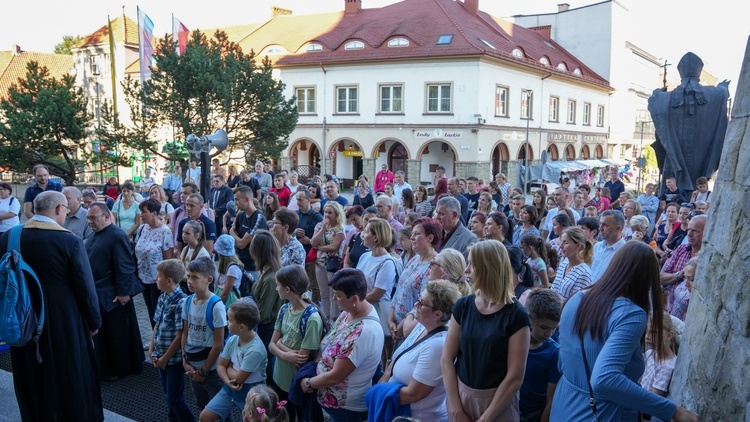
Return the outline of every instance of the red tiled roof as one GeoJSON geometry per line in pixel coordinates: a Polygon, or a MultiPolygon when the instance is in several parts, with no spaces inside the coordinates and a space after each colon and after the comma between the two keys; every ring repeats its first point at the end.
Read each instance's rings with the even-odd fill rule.
{"type": "Polygon", "coordinates": [[[21,51],[21,53],[16,55],[9,51],[2,51],[0,54],[0,98],[6,98],[8,90],[12,84],[17,84],[19,78],[25,77],[27,70],[27,64],[31,61],[35,61],[48,68],[50,76],[59,79],[64,75],[69,72],[73,65],[73,56],[47,53],[41,53],[21,51]]]}
{"type": "MultiPolygon", "coordinates": [[[[138,45],[138,26],[137,22],[124,15],[120,15],[111,21],[115,43],[124,41],[127,44],[131,44],[138,45]]],[[[88,35],[75,46],[79,48],[109,43],[109,31],[107,23],[94,32],[88,35]]]]}
{"type": "Polygon", "coordinates": [[[477,16],[471,13],[455,0],[405,0],[382,8],[362,9],[356,14],[345,16],[343,12],[333,14],[298,16],[280,16],[272,19],[243,40],[241,46],[252,45],[256,52],[270,44],[280,44],[293,54],[280,58],[276,64],[281,66],[353,61],[458,56],[487,56],[609,88],[609,83],[558,44],[546,37],[544,32],[531,30],[480,11],[477,16]],[[387,41],[397,36],[410,39],[410,47],[387,48],[387,41]],[[297,50],[309,42],[315,42],[323,45],[323,51],[306,53],[297,50]],[[344,43],[351,40],[360,40],[366,45],[363,50],[344,50],[344,43]],[[453,41],[448,45],[436,45],[439,35],[453,34],[453,41]],[[512,51],[517,48],[524,52],[524,58],[513,57],[512,51]],[[543,56],[548,58],[550,65],[546,66],[538,61],[543,56]],[[569,71],[561,71],[556,68],[562,61],[569,71]],[[577,68],[582,72],[580,76],[572,73],[577,68]]]}

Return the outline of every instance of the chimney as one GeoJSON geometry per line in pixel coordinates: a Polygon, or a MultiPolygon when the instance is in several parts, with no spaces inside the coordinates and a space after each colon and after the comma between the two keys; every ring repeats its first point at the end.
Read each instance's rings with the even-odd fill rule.
{"type": "Polygon", "coordinates": [[[21,47],[18,45],[14,44],[11,48],[11,53],[13,56],[17,56],[21,54],[21,47]]]}
{"type": "Polygon", "coordinates": [[[566,3],[561,3],[557,5],[558,7],[558,13],[566,11],[568,11],[570,7],[570,4],[566,3]]]}
{"type": "Polygon", "coordinates": [[[479,6],[479,0],[463,0],[462,5],[468,12],[474,16],[478,16],[479,6]]]}
{"type": "Polygon", "coordinates": [[[345,16],[356,15],[361,9],[361,0],[345,0],[345,16]]]}
{"type": "Polygon", "coordinates": [[[274,6],[273,8],[272,6],[272,17],[274,18],[280,15],[290,15],[292,14],[292,10],[274,6]]]}

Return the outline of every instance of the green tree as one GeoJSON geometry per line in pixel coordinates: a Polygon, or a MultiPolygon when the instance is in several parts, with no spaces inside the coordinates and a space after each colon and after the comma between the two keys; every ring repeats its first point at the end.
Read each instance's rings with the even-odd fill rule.
{"type": "Polygon", "coordinates": [[[238,44],[230,41],[224,32],[218,30],[211,40],[199,31],[193,31],[184,54],[178,56],[169,34],[160,40],[154,53],[157,66],[153,69],[151,79],[142,86],[142,107],[150,117],[163,126],[175,125],[175,139],[184,139],[188,134],[205,135],[213,133],[218,128],[225,129],[229,138],[228,151],[242,151],[247,162],[265,158],[276,158],[287,145],[288,136],[296,125],[298,114],[294,98],[286,100],[283,95],[284,84],[272,77],[272,66],[268,60],[257,62],[254,52],[244,53],[238,44]]]}
{"type": "Polygon", "coordinates": [[[64,35],[62,41],[54,46],[54,53],[56,54],[73,55],[72,49],[85,37],[81,36],[64,35]]]}
{"type": "Polygon", "coordinates": [[[82,172],[90,153],[87,143],[88,130],[91,126],[92,117],[87,111],[87,101],[81,89],[75,87],[75,78],[67,74],[59,80],[50,76],[47,67],[40,67],[37,62],[32,61],[27,64],[27,74],[9,88],[7,98],[0,100],[0,162],[15,172],[29,172],[35,163],[47,164],[51,173],[64,179],[67,185],[72,185],[78,173],[82,172]]]}
{"type": "Polygon", "coordinates": [[[647,160],[644,168],[646,171],[656,170],[658,167],[656,156],[654,149],[649,145],[644,147],[643,157],[647,160]]]}

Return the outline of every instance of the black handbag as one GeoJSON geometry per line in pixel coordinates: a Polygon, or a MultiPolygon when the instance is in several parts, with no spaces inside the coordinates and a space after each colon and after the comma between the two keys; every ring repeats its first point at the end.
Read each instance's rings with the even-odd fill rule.
{"type": "MultiPolygon", "coordinates": [[[[341,258],[337,255],[331,256],[329,251],[329,254],[326,259],[325,267],[327,272],[335,272],[339,270],[341,265],[341,258]]],[[[324,241],[326,245],[330,244],[326,240],[324,232],[323,237],[324,241]]]]}

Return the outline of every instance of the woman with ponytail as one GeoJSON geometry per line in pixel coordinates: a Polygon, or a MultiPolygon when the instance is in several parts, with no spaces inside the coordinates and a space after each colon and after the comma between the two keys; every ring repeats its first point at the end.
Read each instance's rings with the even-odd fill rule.
{"type": "Polygon", "coordinates": [[[513,246],[507,249],[514,277],[514,294],[519,302],[525,306],[527,297],[534,285],[533,273],[530,265],[524,261],[524,253],[519,247],[513,246]]]}
{"type": "Polygon", "coordinates": [[[593,284],[590,267],[592,261],[593,251],[593,244],[587,239],[583,230],[578,227],[569,227],[563,231],[561,237],[560,250],[562,258],[556,272],[556,279],[551,288],[557,292],[566,300],[582,289],[593,284]]]}

